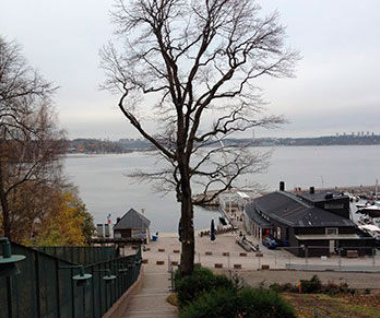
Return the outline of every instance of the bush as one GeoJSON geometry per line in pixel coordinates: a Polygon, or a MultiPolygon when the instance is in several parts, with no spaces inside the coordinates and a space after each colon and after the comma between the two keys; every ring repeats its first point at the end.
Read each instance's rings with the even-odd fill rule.
{"type": "Polygon", "coordinates": [[[238,317],[238,296],[235,290],[231,289],[219,288],[221,289],[214,290],[204,294],[185,307],[180,311],[180,318],[233,318],[238,317]]]}
{"type": "Polygon", "coordinates": [[[180,311],[180,318],[244,318],[294,318],[296,317],[291,307],[275,292],[271,290],[260,288],[244,288],[239,292],[229,289],[222,288],[205,293],[180,311]]]}
{"type": "Polygon", "coordinates": [[[302,293],[317,293],[321,291],[322,289],[322,284],[320,280],[317,275],[315,275],[309,280],[301,280],[301,287],[302,293]]]}
{"type": "Polygon", "coordinates": [[[331,282],[329,281],[327,285],[324,286],[323,291],[326,294],[332,296],[341,293],[348,293],[348,285],[344,283],[343,283],[339,285],[333,282],[331,282]]]}
{"type": "Polygon", "coordinates": [[[269,286],[269,288],[272,290],[278,293],[284,292],[288,292],[293,293],[298,292],[298,287],[290,283],[281,284],[275,283],[274,283],[269,286]]]}
{"type": "Polygon", "coordinates": [[[245,288],[240,291],[239,297],[238,304],[240,315],[239,317],[260,318],[295,318],[296,316],[291,306],[286,303],[277,292],[269,289],[257,288],[245,288]]]}
{"type": "MultiPolygon", "coordinates": [[[[213,276],[214,275],[212,271],[206,268],[202,267],[198,265],[195,265],[194,268],[193,274],[191,275],[203,275],[201,274],[213,276]]],[[[178,287],[179,283],[181,280],[180,272],[178,269],[175,273],[174,279],[175,285],[175,290],[178,291],[178,287]]]]}
{"type": "MultiPolygon", "coordinates": [[[[233,282],[223,275],[214,275],[212,271],[208,269],[196,267],[192,275],[181,278],[176,274],[176,286],[178,294],[178,302],[180,309],[180,317],[183,318],[285,318],[294,318],[296,317],[292,309],[281,297],[276,291],[270,289],[242,287],[243,283],[236,276],[233,282]]],[[[294,289],[294,285],[288,284],[282,285],[274,284],[273,289],[294,289]]],[[[320,281],[314,276],[311,281],[315,282],[320,281]]]]}
{"type": "Polygon", "coordinates": [[[222,275],[214,275],[211,270],[203,268],[199,268],[194,271],[192,275],[183,278],[178,280],[176,284],[177,287],[179,307],[183,307],[192,302],[203,294],[211,291],[217,289],[230,289],[236,292],[236,288],[233,282],[229,280],[226,276],[222,275]]]}

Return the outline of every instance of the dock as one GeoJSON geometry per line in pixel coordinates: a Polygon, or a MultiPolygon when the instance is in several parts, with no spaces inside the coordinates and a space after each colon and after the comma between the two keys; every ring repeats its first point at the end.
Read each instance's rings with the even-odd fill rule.
{"type": "MultiPolygon", "coordinates": [[[[328,191],[345,193],[349,193],[356,197],[371,200],[380,199],[379,187],[375,185],[360,185],[358,186],[327,187],[325,188],[316,188],[315,191],[324,191],[324,192],[328,191]]],[[[261,189],[256,190],[251,188],[233,188],[221,194],[217,197],[209,202],[202,204],[205,206],[211,206],[218,207],[221,203],[221,201],[227,202],[229,197],[236,196],[240,193],[245,194],[247,199],[252,199],[261,196],[273,191],[264,191],[261,189]]],[[[217,190],[207,191],[206,193],[198,194],[193,196],[193,201],[195,202],[204,200],[209,200],[213,196],[214,196],[217,190]]],[[[307,188],[297,188],[288,191],[294,193],[300,193],[307,192],[310,190],[307,188]]],[[[231,205],[236,206],[236,201],[232,199],[231,205]]]]}

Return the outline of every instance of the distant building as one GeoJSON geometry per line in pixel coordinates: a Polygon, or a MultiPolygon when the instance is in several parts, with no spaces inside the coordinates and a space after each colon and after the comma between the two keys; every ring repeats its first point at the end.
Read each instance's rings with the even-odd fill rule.
{"type": "Polygon", "coordinates": [[[114,227],[114,238],[143,238],[147,241],[149,241],[150,235],[150,221],[142,214],[138,212],[131,208],[122,218],[118,220],[114,227]]]}
{"type": "Polygon", "coordinates": [[[97,224],[96,226],[96,230],[95,232],[97,237],[100,237],[107,238],[112,236],[112,225],[110,224],[97,224]]]}
{"type": "Polygon", "coordinates": [[[254,200],[246,206],[245,214],[245,224],[247,231],[262,240],[265,236],[271,236],[286,247],[292,253],[298,256],[305,256],[307,250],[308,256],[327,256],[340,253],[345,257],[348,250],[353,251],[359,256],[372,254],[372,250],[375,246],[375,240],[371,238],[357,235],[357,227],[349,218],[349,198],[341,193],[325,192],[316,193],[312,187],[309,193],[300,193],[296,195],[285,191],[283,184],[279,191],[270,193],[254,200]]]}

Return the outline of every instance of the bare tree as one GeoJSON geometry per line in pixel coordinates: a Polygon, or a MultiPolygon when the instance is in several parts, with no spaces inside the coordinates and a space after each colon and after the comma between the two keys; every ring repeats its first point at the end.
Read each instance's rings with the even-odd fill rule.
{"type": "Polygon", "coordinates": [[[168,163],[167,168],[142,175],[162,182],[166,190],[175,189],[177,198],[181,203],[182,244],[181,265],[181,275],[187,275],[193,271],[194,255],[194,238],[192,190],[196,183],[203,185],[205,190],[216,188],[215,195],[233,186],[240,175],[260,170],[263,163],[262,157],[253,155],[245,148],[233,149],[221,146],[217,141],[256,127],[271,127],[282,122],[281,118],[274,116],[264,116],[263,105],[257,85],[257,79],[264,76],[277,77],[291,76],[295,60],[299,59],[297,53],[286,48],[283,41],[285,28],[278,24],[278,13],[260,18],[260,6],[253,0],[134,0],[128,1],[118,0],[113,15],[121,45],[109,44],[102,52],[102,65],[108,75],[104,87],[120,95],[118,106],[124,115],[143,137],[150,141],[168,163]],[[160,124],[149,130],[148,122],[149,117],[160,124]]]}
{"type": "Polygon", "coordinates": [[[50,187],[58,178],[60,172],[58,158],[64,149],[63,134],[56,126],[56,122],[50,99],[55,89],[51,84],[44,81],[36,71],[29,67],[20,53],[20,49],[16,44],[6,41],[0,36],[0,198],[4,236],[11,238],[13,230],[27,223],[31,224],[41,211],[34,210],[34,214],[30,213],[38,191],[45,187],[50,187]]]}

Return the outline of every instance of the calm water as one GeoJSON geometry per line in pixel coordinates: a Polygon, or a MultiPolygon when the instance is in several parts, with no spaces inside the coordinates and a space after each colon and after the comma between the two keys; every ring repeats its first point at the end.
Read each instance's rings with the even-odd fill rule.
{"type": "MultiPolygon", "coordinates": [[[[152,222],[152,231],[175,232],[177,228],[179,213],[179,206],[175,199],[174,193],[163,196],[152,189],[148,183],[137,183],[126,175],[136,170],[145,168],[152,169],[157,164],[152,156],[140,153],[118,155],[69,155],[66,160],[65,169],[66,173],[79,188],[80,194],[88,209],[94,216],[96,224],[106,222],[106,216],[110,213],[114,222],[117,216],[121,216],[131,208],[138,211],[145,210],[145,214],[152,222]]],[[[257,181],[264,185],[270,190],[277,189],[279,181],[285,181],[287,189],[298,187],[307,188],[311,186],[320,187],[373,185],[376,179],[380,179],[380,146],[322,146],[320,147],[278,147],[273,149],[273,154],[268,169],[262,174],[243,178],[242,184],[251,180],[257,181]]],[[[196,206],[195,213],[195,228],[209,228],[211,218],[217,218],[217,213],[204,210],[196,206]]]]}

